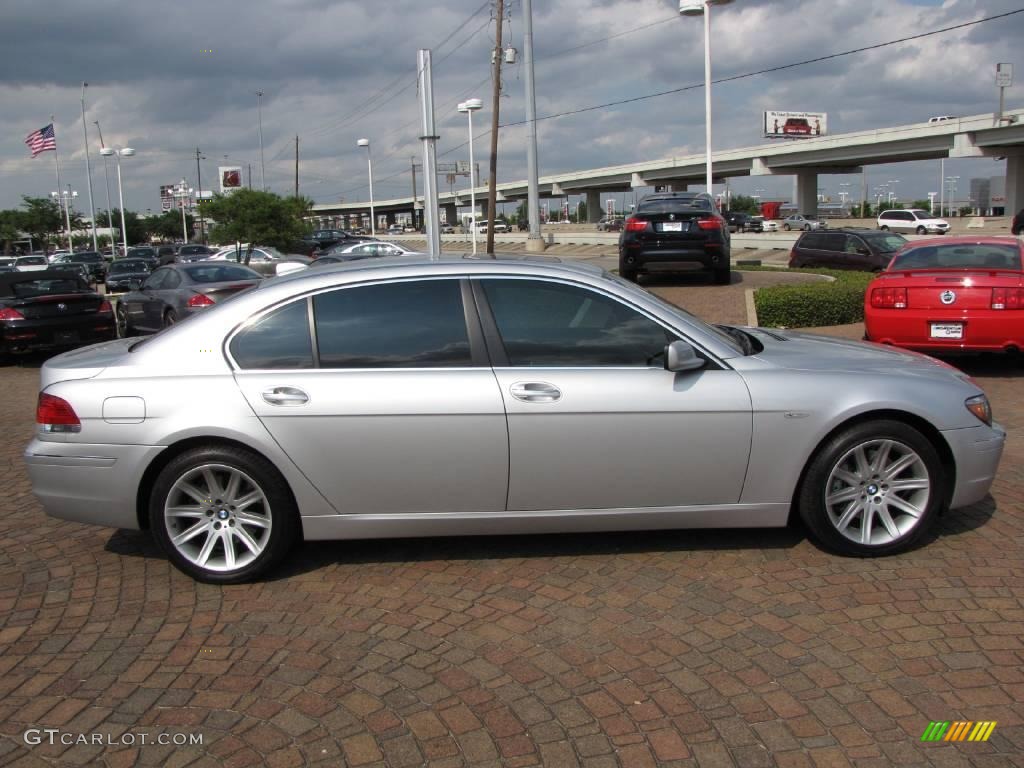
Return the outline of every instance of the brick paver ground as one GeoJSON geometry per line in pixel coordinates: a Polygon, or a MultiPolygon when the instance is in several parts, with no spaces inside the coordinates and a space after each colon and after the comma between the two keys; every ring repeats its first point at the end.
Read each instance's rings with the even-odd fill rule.
{"type": "MultiPolygon", "coordinates": [[[[828,766],[1024,766],[1024,412],[1020,373],[1004,360],[972,360],[963,364],[990,393],[998,418],[1012,430],[991,499],[944,518],[925,547],[882,560],[843,559],[822,552],[795,529],[316,543],[296,551],[289,565],[259,584],[225,587],[201,586],[172,569],[144,534],[62,523],[45,517],[31,495],[20,455],[31,432],[38,373],[31,367],[1,368],[0,525],[0,764],[299,766],[659,766],[824,768],[828,766]],[[922,744],[919,739],[929,720],[998,720],[989,743],[922,744]],[[28,728],[106,734],[116,745],[26,745],[28,728]],[[138,746],[141,734],[202,734],[203,746],[138,746]],[[123,733],[135,737],[136,746],[117,745],[123,733]]],[[[737,301],[686,285],[669,292],[717,321],[737,301]]],[[[858,328],[832,331],[858,337],[858,328]]]]}

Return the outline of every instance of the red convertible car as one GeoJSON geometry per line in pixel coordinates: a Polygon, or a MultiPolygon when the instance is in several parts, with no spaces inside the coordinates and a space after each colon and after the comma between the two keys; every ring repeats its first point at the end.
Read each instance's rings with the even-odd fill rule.
{"type": "Polygon", "coordinates": [[[1019,351],[1024,349],[1024,272],[1022,268],[1022,245],[1018,239],[1006,237],[946,237],[941,239],[918,240],[903,247],[879,276],[869,284],[865,297],[866,339],[927,352],[958,351],[1019,351]]]}

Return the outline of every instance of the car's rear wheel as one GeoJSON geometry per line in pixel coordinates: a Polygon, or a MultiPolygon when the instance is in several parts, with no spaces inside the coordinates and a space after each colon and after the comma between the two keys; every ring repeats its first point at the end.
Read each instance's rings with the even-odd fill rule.
{"type": "Polygon", "coordinates": [[[811,460],[798,496],[799,514],[815,538],[829,549],[851,556],[883,556],[903,551],[913,546],[926,532],[944,504],[946,493],[941,462],[935,448],[921,432],[905,423],[889,420],[874,420],[849,427],[828,441],[811,460]]]}
{"type": "Polygon", "coordinates": [[[177,313],[172,309],[167,309],[164,314],[163,319],[163,327],[166,328],[171,326],[177,323],[178,319],[177,313]]]}
{"type": "Polygon", "coordinates": [[[731,271],[729,267],[724,269],[715,269],[713,275],[714,283],[717,285],[729,285],[731,281],[731,271]]]}
{"type": "Polygon", "coordinates": [[[889,231],[889,227],[885,225],[882,225],[880,228],[881,231],[889,231]]]}
{"type": "Polygon", "coordinates": [[[784,224],[783,227],[785,231],[790,231],[791,228],[789,224],[784,224]]]}
{"type": "Polygon", "coordinates": [[[154,536],[174,565],[197,580],[210,583],[235,583],[251,579],[263,573],[285,555],[294,541],[298,530],[297,510],[284,479],[272,464],[253,452],[235,446],[206,446],[189,450],[173,459],[158,475],[150,498],[149,519],[154,536]]]}
{"type": "Polygon", "coordinates": [[[803,227],[803,231],[810,231],[811,228],[810,225],[804,225],[803,227]]]}
{"type": "Polygon", "coordinates": [[[924,235],[927,231],[925,227],[923,226],[918,226],[916,229],[916,234],[920,235],[924,235]]]}

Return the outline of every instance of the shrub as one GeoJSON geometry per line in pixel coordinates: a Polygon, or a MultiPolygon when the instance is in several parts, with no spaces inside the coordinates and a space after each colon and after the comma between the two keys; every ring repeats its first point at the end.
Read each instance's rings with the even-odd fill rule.
{"type": "Polygon", "coordinates": [[[864,321],[863,307],[865,292],[874,275],[866,272],[807,269],[793,270],[832,277],[834,281],[801,285],[774,286],[758,289],[754,297],[759,325],[766,327],[782,327],[791,328],[841,325],[864,321]]]}

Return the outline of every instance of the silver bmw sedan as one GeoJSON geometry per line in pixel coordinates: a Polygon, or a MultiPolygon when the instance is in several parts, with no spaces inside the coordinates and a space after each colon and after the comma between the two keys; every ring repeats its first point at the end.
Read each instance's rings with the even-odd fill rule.
{"type": "Polygon", "coordinates": [[[59,355],[42,366],[36,435],[24,452],[35,492],[49,515],[85,523],[151,531],[175,566],[201,581],[224,583],[253,579],[284,558],[298,539],[784,526],[795,512],[822,545],[840,554],[888,555],[915,545],[942,510],[972,504],[987,495],[1006,440],[977,384],[954,368],[923,355],[863,343],[751,328],[713,327],[638,287],[593,267],[546,261],[453,259],[438,262],[367,260],[268,280],[144,340],[122,339],[59,355]]]}

